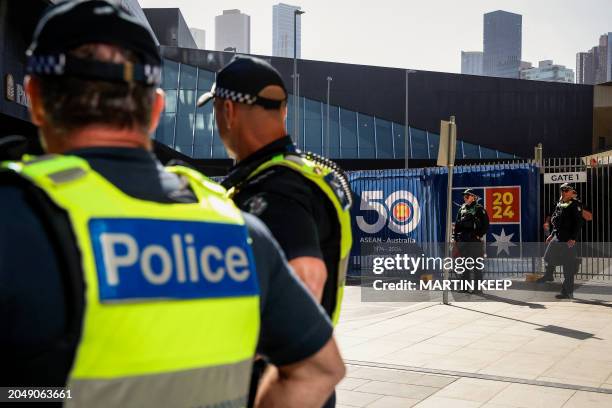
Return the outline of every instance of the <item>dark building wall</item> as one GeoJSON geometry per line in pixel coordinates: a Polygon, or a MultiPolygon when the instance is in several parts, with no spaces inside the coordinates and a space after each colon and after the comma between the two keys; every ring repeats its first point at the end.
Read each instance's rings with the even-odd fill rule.
{"type": "Polygon", "coordinates": [[[35,136],[35,128],[30,124],[28,111],[26,106],[23,86],[25,74],[25,65],[26,61],[25,52],[31,41],[35,26],[41,14],[48,5],[49,1],[37,0],[0,0],[0,132],[0,137],[9,134],[24,134],[30,136],[35,136]],[[13,101],[8,98],[9,92],[13,96],[13,101]],[[11,80],[6,80],[10,76],[11,80]]]}
{"type": "Polygon", "coordinates": [[[155,35],[158,39],[161,45],[171,46],[174,47],[178,46],[178,14],[179,10],[176,8],[144,8],[143,11],[155,35]]]}
{"type": "MultiPolygon", "coordinates": [[[[543,143],[545,157],[583,155],[591,153],[593,125],[593,87],[588,85],[563,84],[423,71],[418,71],[409,75],[409,121],[411,126],[439,134],[440,121],[454,114],[458,125],[458,137],[467,142],[527,157],[533,157],[533,147],[539,142],[543,143]]],[[[401,124],[405,123],[406,71],[402,69],[300,60],[299,65],[301,96],[326,102],[327,77],[332,76],[330,104],[372,115],[401,124]]],[[[232,59],[233,53],[162,47],[162,54],[167,58],[216,71],[232,59]]],[[[288,58],[264,57],[279,70],[291,93],[293,60],[288,58]]]]}
{"type": "Polygon", "coordinates": [[[188,48],[198,48],[189,29],[179,9],[177,8],[145,8],[143,11],[161,45],[166,46],[188,48]]]}
{"type": "Polygon", "coordinates": [[[25,74],[25,52],[31,41],[31,37],[36,23],[40,14],[46,5],[44,1],[20,1],[0,0],[0,72],[2,80],[0,85],[2,89],[0,100],[0,111],[7,115],[24,120],[28,119],[27,108],[19,103],[7,99],[7,74],[12,77],[14,96],[18,97],[17,93],[22,91],[25,74]]]}
{"type": "Polygon", "coordinates": [[[183,16],[179,10],[178,17],[178,32],[179,46],[185,48],[198,48],[196,43],[183,16]]]}

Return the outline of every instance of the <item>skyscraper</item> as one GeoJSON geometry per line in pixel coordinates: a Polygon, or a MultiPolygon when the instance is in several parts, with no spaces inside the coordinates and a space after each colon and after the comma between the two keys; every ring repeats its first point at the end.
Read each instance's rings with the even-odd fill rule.
{"type": "MultiPolygon", "coordinates": [[[[272,55],[282,57],[294,58],[294,11],[302,8],[299,6],[294,6],[282,3],[273,6],[273,38],[272,55]]],[[[297,58],[301,58],[301,17],[298,15],[296,24],[297,40],[297,58]]]]}
{"type": "Polygon", "coordinates": [[[612,81],[612,31],[600,36],[599,42],[597,46],[593,47],[587,52],[579,52],[576,56],[576,82],[582,84],[595,84],[612,81]]]}
{"type": "Polygon", "coordinates": [[[484,14],[483,57],[483,71],[484,75],[488,76],[512,78],[518,78],[522,52],[522,15],[499,10],[484,14]]]}
{"type": "Polygon", "coordinates": [[[250,54],[250,16],[242,13],[236,9],[230,10],[223,10],[223,14],[215,17],[215,50],[222,51],[228,48],[235,48],[236,52],[250,54]]]}
{"type": "Polygon", "coordinates": [[[593,52],[578,52],[576,58],[576,83],[581,84],[587,84],[591,85],[595,84],[595,74],[594,57],[593,52]]]}
{"type": "Polygon", "coordinates": [[[479,51],[461,51],[461,74],[482,75],[483,73],[483,52],[479,51]]]}

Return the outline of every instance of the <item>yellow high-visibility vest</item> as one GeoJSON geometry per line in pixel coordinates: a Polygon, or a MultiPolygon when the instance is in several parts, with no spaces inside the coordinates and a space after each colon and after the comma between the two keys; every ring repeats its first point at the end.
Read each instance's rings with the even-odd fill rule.
{"type": "MultiPolygon", "coordinates": [[[[262,164],[253,171],[246,179],[250,179],[264,171],[274,166],[283,166],[292,169],[311,181],[322,191],[332,204],[336,212],[338,218],[340,229],[340,248],[339,259],[336,261],[338,266],[338,275],[336,285],[336,301],[334,309],[332,313],[332,321],[334,325],[338,324],[343,296],[346,275],[352,242],[352,236],[350,212],[350,207],[351,197],[343,197],[345,194],[339,187],[331,182],[330,176],[334,170],[322,164],[294,154],[278,154],[262,164]]],[[[235,188],[231,188],[228,192],[228,196],[231,197],[236,194],[235,188]]]]}
{"type": "Polygon", "coordinates": [[[245,406],[252,363],[259,332],[259,289],[248,233],[239,209],[226,197],[225,189],[194,171],[180,166],[167,169],[187,178],[198,202],[190,204],[166,204],[140,200],[126,195],[90,167],[86,161],[74,156],[44,156],[26,161],[4,163],[2,167],[16,172],[43,190],[54,203],[67,212],[77,242],[85,285],[85,305],[81,336],[67,386],[71,391],[71,399],[65,400],[66,406],[102,407],[172,407],[245,406]]]}

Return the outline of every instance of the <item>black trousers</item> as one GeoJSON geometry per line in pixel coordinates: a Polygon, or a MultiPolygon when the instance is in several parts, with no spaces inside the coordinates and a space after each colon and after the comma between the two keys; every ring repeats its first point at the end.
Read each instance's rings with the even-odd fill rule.
{"type": "MultiPolygon", "coordinates": [[[[457,248],[457,256],[459,257],[477,259],[475,258],[483,257],[484,253],[484,246],[482,241],[462,241],[456,242],[457,248]]],[[[478,282],[482,281],[483,277],[483,270],[477,269],[476,267],[466,268],[466,270],[458,276],[465,281],[473,282],[474,290],[478,290],[478,282]]]]}
{"type": "Polygon", "coordinates": [[[561,293],[565,295],[572,295],[574,290],[574,279],[579,267],[576,245],[570,248],[566,242],[559,241],[557,237],[553,235],[553,237],[547,246],[544,255],[544,261],[546,262],[545,277],[553,277],[556,266],[562,266],[564,277],[561,293]]]}

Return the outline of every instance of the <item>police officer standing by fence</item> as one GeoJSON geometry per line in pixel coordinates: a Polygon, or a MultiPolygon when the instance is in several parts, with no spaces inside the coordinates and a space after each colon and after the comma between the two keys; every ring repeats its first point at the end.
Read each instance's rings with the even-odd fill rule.
{"type": "MultiPolygon", "coordinates": [[[[478,197],[473,190],[468,188],[463,193],[464,203],[459,209],[454,227],[454,231],[453,236],[456,243],[455,255],[466,258],[477,258],[484,256],[484,247],[482,241],[487,232],[489,224],[489,218],[483,206],[478,203],[478,197]]],[[[478,282],[483,278],[483,272],[474,268],[467,269],[461,276],[463,280],[473,282],[474,286],[474,293],[480,293],[481,291],[477,289],[478,282]],[[469,277],[471,273],[474,277],[469,277]]]]}
{"type": "Polygon", "coordinates": [[[546,241],[547,245],[544,257],[546,264],[545,275],[536,282],[540,283],[554,281],[554,269],[559,265],[563,266],[564,279],[561,293],[555,296],[560,299],[569,299],[573,298],[574,285],[574,278],[579,266],[576,247],[576,242],[579,237],[580,230],[583,224],[584,220],[582,212],[582,204],[576,199],[576,191],[574,187],[567,183],[560,185],[561,196],[551,217],[552,230],[546,241]]]}
{"type": "Polygon", "coordinates": [[[48,155],[3,164],[0,173],[0,305],[0,386],[68,387],[61,395],[68,406],[99,407],[146,407],[245,406],[254,352],[263,354],[279,367],[279,376],[268,380],[257,398],[262,406],[320,407],[345,372],[328,318],[291,272],[279,248],[264,225],[252,215],[241,213],[227,197],[224,189],[193,170],[181,167],[165,168],[152,156],[150,135],[156,128],[164,103],[163,91],[159,90],[161,58],[149,30],[111,0],[61,2],[49,8],[40,20],[30,47],[26,86],[32,120],[38,127],[48,155]]]}
{"type": "MultiPolygon", "coordinates": [[[[213,99],[216,119],[221,138],[229,154],[238,161],[222,184],[229,189],[230,195],[240,208],[260,217],[270,229],[284,251],[290,264],[313,295],[320,302],[334,323],[338,321],[348,258],[352,242],[350,217],[351,193],[347,177],[333,162],[319,156],[300,152],[293,143],[285,128],[288,95],[280,74],[267,62],[257,58],[243,56],[235,58],[219,72],[213,89],[198,100],[200,106],[213,99]]],[[[335,406],[334,398],[325,406],[335,406]]]]}

